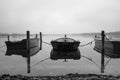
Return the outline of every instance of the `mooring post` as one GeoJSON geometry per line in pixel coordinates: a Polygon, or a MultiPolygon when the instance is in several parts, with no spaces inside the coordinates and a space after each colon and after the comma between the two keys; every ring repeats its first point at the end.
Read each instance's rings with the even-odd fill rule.
{"type": "Polygon", "coordinates": [[[102,40],[102,48],[101,61],[101,73],[104,73],[105,66],[104,65],[104,59],[105,61],[104,56],[104,41],[105,35],[104,31],[101,32],[102,40]]]}
{"type": "Polygon", "coordinates": [[[10,41],[10,36],[8,34],[8,41],[10,41]]]}
{"type": "Polygon", "coordinates": [[[40,31],[40,50],[42,50],[42,33],[40,31]]]}
{"type": "Polygon", "coordinates": [[[35,37],[36,38],[38,38],[37,33],[35,37]]]}
{"type": "Polygon", "coordinates": [[[30,33],[31,32],[27,31],[27,73],[30,73],[30,33]]]}

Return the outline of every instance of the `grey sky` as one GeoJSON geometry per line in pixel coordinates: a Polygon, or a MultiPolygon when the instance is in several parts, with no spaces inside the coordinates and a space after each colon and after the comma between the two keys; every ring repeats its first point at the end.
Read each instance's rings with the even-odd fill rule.
{"type": "Polygon", "coordinates": [[[120,0],[0,0],[0,32],[4,32],[13,33],[15,32],[20,33],[25,33],[26,30],[29,30],[33,33],[37,33],[41,31],[44,33],[73,33],[92,32],[100,32],[101,30],[105,30],[106,32],[115,31],[120,31],[120,0]]]}

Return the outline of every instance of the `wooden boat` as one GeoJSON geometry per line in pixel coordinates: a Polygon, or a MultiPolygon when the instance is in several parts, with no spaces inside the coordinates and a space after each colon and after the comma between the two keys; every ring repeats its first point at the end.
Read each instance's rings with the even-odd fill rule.
{"type": "MultiPolygon", "coordinates": [[[[112,58],[120,58],[120,41],[118,41],[107,39],[105,38],[104,44],[104,48],[105,56],[112,58]]],[[[100,38],[95,38],[95,45],[94,50],[95,50],[101,53],[102,51],[102,42],[100,38]]]]}
{"type": "Polygon", "coordinates": [[[80,52],[78,48],[80,43],[80,41],[77,41],[71,38],[67,38],[65,35],[65,37],[56,39],[56,40],[51,41],[52,46],[53,48],[50,54],[50,58],[53,60],[62,59],[77,59],[75,60],[80,59],[81,55],[80,56],[80,52]]]}
{"type": "MultiPolygon", "coordinates": [[[[6,55],[8,56],[15,55],[19,55],[23,57],[27,57],[27,52],[28,54],[27,47],[27,39],[23,39],[22,41],[7,41],[5,42],[7,47],[7,50],[6,55]]],[[[32,56],[36,54],[38,51],[39,53],[39,39],[35,38],[31,38],[33,39],[30,39],[30,56],[32,56]]]]}

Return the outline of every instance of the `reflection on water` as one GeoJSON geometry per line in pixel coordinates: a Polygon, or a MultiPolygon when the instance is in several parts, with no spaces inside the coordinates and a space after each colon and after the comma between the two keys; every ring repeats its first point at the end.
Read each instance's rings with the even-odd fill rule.
{"type": "MultiPolygon", "coordinates": [[[[100,73],[100,68],[91,62],[86,59],[82,57],[80,60],[68,60],[68,62],[62,62],[65,60],[60,60],[54,61],[50,60],[50,59],[40,63],[37,65],[31,67],[31,75],[56,75],[60,74],[75,73],[100,73]]],[[[5,56],[6,48],[5,46],[4,48],[0,48],[0,74],[8,73],[13,74],[27,74],[27,68],[26,59],[20,56],[13,55],[11,56],[5,56]]],[[[92,45],[88,45],[83,47],[79,47],[81,54],[90,58],[91,57],[99,66],[101,62],[101,55],[97,52],[93,50],[94,44],[94,42],[92,45]]],[[[41,60],[45,59],[50,57],[50,52],[52,48],[52,46],[43,43],[42,51],[41,51],[36,55],[32,57],[31,58],[31,65],[33,65],[41,60]]],[[[106,67],[105,69],[105,73],[114,74],[119,74],[120,72],[120,68],[119,70],[120,64],[120,59],[112,59],[106,67]]],[[[94,39],[89,37],[73,36],[67,36],[74,39],[79,40],[81,45],[84,44],[85,44],[93,40],[94,39]]],[[[63,37],[62,35],[60,36],[43,36],[43,41],[47,42],[51,42],[50,41],[58,38],[63,37]]],[[[6,38],[2,38],[1,40],[0,38],[0,46],[5,45],[4,41],[8,40],[6,38]]],[[[11,38],[11,40],[21,40],[22,38],[23,37],[19,37],[15,38],[11,38]]],[[[106,57],[105,60],[108,60],[106,57]]]]}

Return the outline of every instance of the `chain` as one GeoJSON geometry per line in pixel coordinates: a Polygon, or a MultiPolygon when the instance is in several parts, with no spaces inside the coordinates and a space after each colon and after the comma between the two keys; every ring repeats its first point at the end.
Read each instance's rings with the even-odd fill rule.
{"type": "Polygon", "coordinates": [[[85,56],[81,55],[81,57],[85,57],[83,58],[87,59],[93,63],[98,67],[100,68],[100,67],[97,63],[92,60],[92,58],[89,58],[85,56]]]}
{"type": "Polygon", "coordinates": [[[45,44],[52,45],[50,43],[43,41],[41,41],[45,44]]]}
{"type": "Polygon", "coordinates": [[[42,60],[41,60],[35,64],[30,67],[32,67],[37,65],[42,62],[47,60],[51,58],[46,58],[42,60]]]}
{"type": "Polygon", "coordinates": [[[105,64],[105,68],[109,62],[110,62],[111,58],[109,58],[105,64]]]}
{"type": "MultiPolygon", "coordinates": [[[[82,45],[79,46],[82,47],[83,47],[91,44],[95,41],[94,40],[86,44],[82,45]]],[[[41,41],[45,44],[52,45],[50,43],[43,41],[41,41]]]]}
{"type": "Polygon", "coordinates": [[[94,41],[94,40],[90,42],[83,45],[80,45],[80,47],[85,47],[83,46],[91,45],[94,41]]]}

